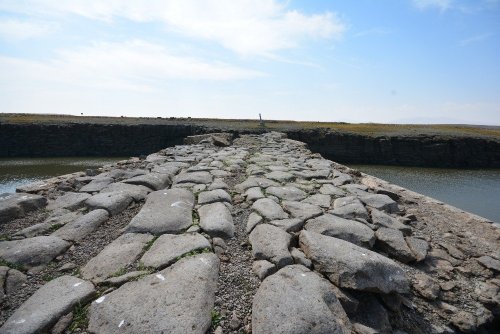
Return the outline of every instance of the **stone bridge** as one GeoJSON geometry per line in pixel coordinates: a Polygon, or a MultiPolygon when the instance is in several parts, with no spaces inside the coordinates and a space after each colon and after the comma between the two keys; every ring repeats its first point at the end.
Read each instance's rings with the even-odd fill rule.
{"type": "Polygon", "coordinates": [[[1,333],[315,333],[444,333],[467,332],[494,333],[499,323],[500,256],[498,228],[484,219],[330,161],[310,152],[304,143],[288,139],[281,132],[260,135],[243,135],[234,141],[220,134],[189,139],[194,144],[171,147],[150,155],[144,160],[134,158],[101,168],[100,174],[76,173],[21,187],[19,193],[0,195],[0,269],[1,333]]]}

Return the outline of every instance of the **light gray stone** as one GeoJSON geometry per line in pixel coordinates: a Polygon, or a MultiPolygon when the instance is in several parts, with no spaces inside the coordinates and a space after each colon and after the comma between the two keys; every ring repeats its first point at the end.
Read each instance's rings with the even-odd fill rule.
{"type": "Polygon", "coordinates": [[[372,209],[371,212],[372,221],[375,226],[384,227],[400,230],[404,235],[410,235],[412,231],[410,226],[405,225],[395,218],[383,212],[376,209],[372,209]]]}
{"type": "Polygon", "coordinates": [[[334,201],[334,210],[330,211],[332,214],[348,219],[358,218],[367,219],[369,218],[368,212],[364,206],[359,199],[353,196],[339,198],[334,201]]]}
{"type": "Polygon", "coordinates": [[[281,187],[269,187],[265,190],[268,195],[272,195],[277,197],[283,200],[298,201],[299,201],[307,197],[307,194],[302,190],[295,187],[289,186],[285,186],[281,187]]]}
{"type": "Polygon", "coordinates": [[[139,278],[139,277],[148,275],[151,272],[147,271],[134,271],[126,273],[120,276],[111,277],[105,280],[104,280],[103,284],[107,285],[116,286],[120,286],[129,281],[132,280],[139,278]]]}
{"type": "Polygon", "coordinates": [[[170,333],[175,334],[196,333],[205,334],[211,325],[211,311],[213,310],[217,285],[219,262],[215,254],[201,254],[185,258],[166,269],[138,280],[124,284],[118,289],[97,299],[91,304],[89,312],[89,331],[93,333],[114,333],[118,331],[122,333],[170,333]]]}
{"type": "Polygon", "coordinates": [[[266,260],[256,260],[258,261],[254,261],[252,266],[252,270],[255,274],[261,281],[265,279],[266,277],[275,273],[277,269],[275,265],[272,263],[266,260]]]}
{"type": "Polygon", "coordinates": [[[263,198],[258,200],[253,203],[252,208],[254,210],[263,217],[268,220],[284,219],[288,218],[288,214],[284,212],[281,206],[271,199],[267,198],[263,198]]]}
{"type": "Polygon", "coordinates": [[[333,179],[332,184],[336,186],[341,186],[350,183],[354,182],[353,181],[352,177],[350,175],[338,172],[335,173],[335,178],[333,179]]]}
{"type": "Polygon", "coordinates": [[[0,195],[0,224],[7,222],[14,219],[25,215],[26,213],[37,210],[46,206],[48,201],[43,196],[25,193],[4,193],[0,195]]]}
{"type": "Polygon", "coordinates": [[[477,261],[484,266],[489,269],[496,270],[494,271],[500,272],[500,260],[495,259],[489,256],[482,256],[478,258],[477,261]]]}
{"type": "Polygon", "coordinates": [[[231,213],[224,203],[219,202],[201,206],[198,210],[199,215],[200,219],[200,226],[203,231],[209,235],[213,237],[230,238],[234,236],[234,229],[235,229],[231,213]]]}
{"type": "Polygon", "coordinates": [[[162,269],[170,265],[183,255],[195,251],[199,251],[211,248],[210,242],[203,236],[197,233],[187,233],[185,234],[177,235],[165,234],[159,237],[154,243],[148,251],[144,254],[140,260],[141,263],[148,267],[153,267],[157,269],[162,269]]]}
{"type": "Polygon", "coordinates": [[[306,230],[333,237],[345,240],[360,246],[371,249],[375,242],[375,234],[369,227],[357,221],[349,220],[329,214],[325,214],[314,219],[308,220],[305,228],[306,230]]]}
{"type": "Polygon", "coordinates": [[[63,195],[59,197],[54,201],[49,203],[47,207],[48,210],[67,209],[73,211],[78,209],[84,206],[86,200],[90,198],[91,194],[83,193],[68,192],[63,195]]]}
{"type": "Polygon", "coordinates": [[[216,202],[226,202],[231,203],[231,196],[225,191],[221,189],[215,189],[217,190],[205,191],[199,193],[198,198],[198,204],[202,205],[203,204],[208,204],[216,202]]]}
{"type": "Polygon", "coordinates": [[[263,218],[261,216],[254,212],[252,212],[248,217],[246,227],[246,232],[249,233],[253,230],[254,227],[263,222],[263,218]]]}
{"type": "Polygon", "coordinates": [[[126,209],[133,200],[131,196],[122,192],[109,192],[105,193],[100,193],[95,195],[88,199],[85,203],[88,208],[93,210],[98,209],[104,209],[109,212],[110,215],[116,215],[126,209]]]}
{"type": "Polygon", "coordinates": [[[218,178],[217,178],[209,185],[208,190],[222,189],[226,190],[230,188],[229,187],[222,179],[218,178]]]}
{"type": "Polygon", "coordinates": [[[114,179],[110,177],[96,177],[89,183],[82,187],[79,191],[82,192],[92,193],[100,191],[106,187],[110,184],[114,182],[114,179]]]}
{"type": "Polygon", "coordinates": [[[417,262],[423,261],[426,258],[428,250],[429,250],[429,246],[428,242],[422,239],[411,237],[406,237],[405,239],[417,262]]]}
{"type": "Polygon", "coordinates": [[[160,190],[164,189],[169,186],[172,182],[172,175],[168,174],[152,172],[147,174],[134,177],[123,181],[125,183],[137,185],[141,185],[149,188],[153,190],[160,190]]]}
{"type": "Polygon", "coordinates": [[[438,298],[440,290],[440,287],[437,281],[436,281],[431,277],[423,273],[419,273],[415,275],[413,284],[412,285],[416,292],[425,298],[430,300],[434,300],[438,298]]]}
{"type": "Polygon", "coordinates": [[[287,182],[292,180],[296,177],[292,174],[287,172],[281,171],[273,171],[273,172],[265,174],[265,177],[271,180],[274,180],[280,182],[287,182]]]}
{"type": "Polygon", "coordinates": [[[302,201],[302,202],[316,205],[321,207],[327,209],[331,206],[331,196],[323,194],[317,194],[310,196],[302,201]]]}
{"type": "Polygon", "coordinates": [[[150,233],[156,235],[166,233],[181,233],[192,225],[192,211],[195,199],[191,191],[179,188],[157,191],[149,194],[144,205],[141,210],[131,221],[127,227],[127,231],[139,233],[150,233]]]}
{"type": "Polygon", "coordinates": [[[103,249],[99,254],[88,261],[81,271],[82,277],[95,283],[100,283],[124,269],[138,259],[142,253],[144,248],[153,238],[153,236],[148,234],[144,234],[126,233],[117,238],[103,249]]]}
{"type": "Polygon", "coordinates": [[[273,225],[282,229],[286,231],[287,232],[297,232],[301,230],[304,224],[304,220],[297,218],[290,218],[288,219],[274,220],[269,222],[270,225],[273,225]]]}
{"type": "Polygon", "coordinates": [[[22,237],[27,238],[36,236],[47,232],[50,231],[52,225],[47,223],[40,223],[28,227],[21,230],[12,235],[15,237],[22,237]]]}
{"type": "Polygon", "coordinates": [[[291,240],[291,236],[280,228],[267,224],[259,224],[254,228],[249,237],[249,240],[252,246],[252,253],[255,259],[260,260],[267,260],[275,264],[279,269],[287,265],[293,264],[293,260],[289,250],[291,240]]]}
{"type": "Polygon", "coordinates": [[[199,171],[201,172],[182,173],[178,175],[174,178],[174,184],[188,183],[203,184],[209,184],[213,181],[213,177],[209,172],[203,171],[199,171]]]}
{"type": "Polygon", "coordinates": [[[262,177],[252,177],[254,176],[250,177],[242,183],[238,184],[234,187],[237,192],[242,193],[247,189],[252,187],[256,187],[267,188],[271,186],[279,186],[279,183],[276,182],[262,177]]]}
{"type": "Polygon", "coordinates": [[[110,217],[107,211],[103,209],[97,209],[90,212],[65,225],[54,232],[52,235],[68,241],[80,241],[88,235],[93,232],[103,223],[110,217]]]}
{"type": "Polygon", "coordinates": [[[47,331],[64,315],[71,311],[73,307],[79,303],[83,304],[93,297],[95,293],[94,287],[91,283],[72,276],[63,276],[52,280],[44,285],[39,289],[15,311],[0,329],[0,333],[9,333],[24,334],[41,333],[47,331]]]}
{"type": "Polygon", "coordinates": [[[304,333],[315,334],[338,333],[351,333],[351,324],[346,314],[338,300],[330,283],[315,273],[300,265],[291,265],[282,269],[275,274],[268,277],[263,281],[254,297],[252,309],[252,334],[293,334],[304,333]]]}
{"type": "Polygon", "coordinates": [[[375,233],[377,240],[377,247],[387,253],[391,256],[404,263],[410,262],[416,260],[415,256],[408,246],[401,231],[384,227],[380,227],[375,233]]]}
{"type": "Polygon", "coordinates": [[[381,255],[343,240],[303,230],[300,234],[299,241],[301,248],[309,259],[313,261],[315,269],[324,274],[337,286],[343,288],[381,293],[389,293],[393,292],[404,293],[409,291],[408,281],[402,268],[393,261],[381,255]]]}
{"type": "Polygon", "coordinates": [[[252,202],[262,198],[265,198],[265,196],[262,191],[260,187],[250,187],[252,188],[248,188],[245,192],[244,195],[246,198],[246,200],[252,202]]]}
{"type": "Polygon", "coordinates": [[[372,194],[368,195],[360,196],[360,200],[367,205],[378,210],[385,211],[389,213],[393,213],[399,211],[397,203],[388,196],[381,194],[372,194]]]}
{"type": "Polygon", "coordinates": [[[30,268],[35,267],[49,263],[52,259],[61,254],[69,248],[71,244],[58,237],[52,236],[39,236],[36,237],[12,241],[6,241],[0,242],[0,258],[10,263],[20,265],[26,268],[30,268]]]}
{"type": "Polygon", "coordinates": [[[345,192],[339,188],[331,184],[323,184],[319,190],[319,191],[321,194],[330,195],[337,197],[341,197],[345,196],[345,192]]]}
{"type": "Polygon", "coordinates": [[[312,268],[312,261],[308,259],[305,255],[300,249],[296,248],[293,247],[291,250],[291,254],[294,260],[295,264],[299,264],[304,266],[310,269],[312,268]]]}
{"type": "Polygon", "coordinates": [[[290,213],[292,217],[300,219],[305,221],[306,220],[319,216],[323,214],[323,210],[319,206],[307,203],[291,201],[283,201],[282,205],[283,205],[284,210],[290,213]]]}
{"type": "Polygon", "coordinates": [[[133,198],[134,201],[143,201],[152,190],[146,186],[130,184],[122,182],[117,182],[113,183],[101,190],[101,193],[108,193],[112,192],[115,193],[122,193],[133,198]]]}

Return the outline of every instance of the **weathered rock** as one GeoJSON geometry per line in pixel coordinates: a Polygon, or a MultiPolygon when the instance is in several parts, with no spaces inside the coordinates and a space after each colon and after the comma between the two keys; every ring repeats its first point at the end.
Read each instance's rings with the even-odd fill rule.
{"type": "Polygon", "coordinates": [[[50,329],[57,321],[62,316],[71,311],[73,307],[79,303],[85,304],[95,293],[94,287],[91,283],[72,276],[62,276],[47,283],[34,293],[28,300],[24,302],[4,324],[0,329],[0,333],[11,333],[22,334],[41,333],[50,329]]]}
{"type": "Polygon", "coordinates": [[[303,200],[302,202],[316,205],[321,207],[327,209],[331,206],[331,196],[322,194],[315,194],[303,200]]]}
{"type": "Polygon", "coordinates": [[[482,256],[477,259],[477,261],[487,268],[490,269],[500,272],[500,260],[495,259],[489,256],[482,256]]]}
{"type": "Polygon", "coordinates": [[[427,299],[431,300],[435,300],[439,296],[440,288],[439,284],[431,277],[425,274],[420,273],[415,275],[415,280],[413,284],[413,288],[422,296],[427,299]]]}
{"type": "Polygon", "coordinates": [[[382,227],[377,230],[375,234],[377,238],[377,248],[381,249],[393,257],[404,263],[416,260],[415,256],[408,246],[404,238],[403,233],[399,230],[382,227]]]}
{"type": "Polygon", "coordinates": [[[252,208],[254,210],[267,220],[272,220],[283,219],[288,218],[288,214],[286,214],[279,204],[278,204],[271,199],[267,198],[263,198],[258,200],[253,203],[252,208]]]}
{"type": "Polygon", "coordinates": [[[353,180],[351,176],[350,175],[338,172],[337,173],[333,173],[335,174],[335,178],[333,179],[332,184],[336,186],[340,186],[345,184],[352,183],[353,180]]]}
{"type": "Polygon", "coordinates": [[[249,233],[252,231],[254,227],[263,222],[263,218],[261,216],[254,212],[252,212],[248,217],[247,223],[246,226],[246,232],[249,233]]]}
{"type": "Polygon", "coordinates": [[[198,198],[198,204],[202,205],[203,204],[208,204],[216,202],[224,202],[231,203],[231,196],[225,191],[221,189],[215,189],[217,190],[205,191],[199,193],[198,198]]]}
{"type": "Polygon", "coordinates": [[[100,193],[95,195],[90,198],[85,202],[86,206],[92,210],[99,209],[104,209],[108,211],[110,215],[116,215],[126,209],[133,200],[132,197],[122,192],[110,192],[106,193],[100,193]]]}
{"type": "Polygon", "coordinates": [[[234,236],[234,225],[231,213],[227,207],[220,202],[204,205],[199,208],[198,211],[200,218],[200,226],[204,232],[208,234],[213,237],[230,238],[234,236]]]}
{"type": "Polygon", "coordinates": [[[266,277],[275,273],[277,269],[275,265],[272,263],[266,260],[258,260],[253,262],[252,269],[253,271],[261,281],[265,279],[266,277]]]}
{"type": "Polygon", "coordinates": [[[291,250],[291,254],[295,262],[293,263],[302,265],[310,269],[311,269],[312,265],[312,261],[308,259],[307,258],[303,252],[300,249],[296,248],[293,247],[291,250]]]}
{"type": "MultiPolygon", "coordinates": [[[[9,269],[3,286],[5,287],[5,292],[8,296],[9,295],[19,290],[27,280],[27,276],[21,272],[15,269],[9,269]]],[[[2,289],[1,286],[0,289],[2,289]]]]}
{"type": "Polygon", "coordinates": [[[287,172],[281,171],[273,171],[273,172],[265,174],[265,177],[271,180],[274,180],[280,182],[287,182],[292,180],[296,177],[292,174],[287,172]]]}
{"type": "Polygon", "coordinates": [[[164,189],[169,186],[172,182],[172,174],[168,174],[152,172],[147,174],[134,177],[123,181],[125,183],[137,185],[141,185],[149,188],[153,190],[160,190],[164,189]]]}
{"type": "Polygon", "coordinates": [[[375,234],[369,227],[357,221],[349,220],[329,214],[325,214],[314,219],[308,221],[305,227],[306,230],[329,236],[334,237],[348,241],[362,247],[371,248],[375,242],[375,234]]]}
{"type": "Polygon", "coordinates": [[[22,237],[27,238],[36,236],[45,233],[49,231],[53,225],[46,223],[40,223],[28,227],[24,229],[13,234],[14,237],[22,237]]]}
{"type": "Polygon", "coordinates": [[[248,179],[241,183],[234,186],[235,190],[241,193],[245,191],[247,189],[252,187],[256,187],[267,188],[273,186],[279,186],[279,183],[276,182],[262,177],[249,177],[248,179]]]}
{"type": "Polygon", "coordinates": [[[66,329],[70,326],[73,320],[73,312],[71,312],[61,317],[56,323],[51,330],[50,334],[61,334],[65,333],[66,329]]]}
{"type": "Polygon", "coordinates": [[[222,179],[218,178],[217,178],[209,185],[208,190],[223,189],[227,190],[229,187],[222,179]]]}
{"type": "Polygon", "coordinates": [[[152,190],[146,186],[130,184],[122,182],[117,182],[113,183],[101,190],[101,193],[121,193],[130,197],[135,201],[143,201],[152,190]]]}
{"type": "Polygon", "coordinates": [[[217,285],[219,261],[214,254],[202,254],[185,258],[161,272],[147,276],[137,281],[126,283],[116,290],[99,298],[91,304],[89,314],[89,331],[93,333],[113,333],[118,330],[122,333],[206,333],[211,323],[211,313],[214,303],[217,285]]]}
{"type": "Polygon", "coordinates": [[[417,262],[423,261],[426,258],[429,247],[429,244],[425,240],[417,238],[411,237],[406,237],[405,239],[417,262]]]}
{"type": "Polygon", "coordinates": [[[149,194],[144,205],[141,210],[131,221],[127,228],[127,232],[144,233],[150,233],[156,235],[166,233],[180,233],[191,226],[193,222],[192,217],[192,211],[195,199],[191,191],[179,188],[157,191],[149,194]]]}
{"type": "Polygon", "coordinates": [[[336,199],[333,204],[334,208],[331,212],[332,214],[348,219],[358,218],[367,219],[369,218],[368,212],[359,199],[353,196],[347,196],[349,197],[344,197],[336,199]]]}
{"type": "Polygon", "coordinates": [[[262,198],[265,198],[265,196],[262,191],[260,187],[250,187],[252,188],[248,188],[244,194],[244,195],[246,198],[246,200],[252,202],[262,198]]]}
{"type": "Polygon", "coordinates": [[[195,251],[200,251],[211,247],[210,243],[206,238],[199,234],[195,233],[185,233],[187,234],[175,235],[165,234],[159,237],[150,248],[142,257],[140,261],[147,267],[153,267],[157,269],[162,269],[170,265],[186,254],[195,251]]]}
{"type": "Polygon", "coordinates": [[[304,224],[304,220],[297,218],[288,218],[290,219],[273,220],[268,223],[271,225],[273,225],[282,229],[286,231],[287,232],[297,232],[301,230],[304,224]]]}
{"type": "Polygon", "coordinates": [[[331,184],[323,184],[319,190],[319,191],[321,194],[330,195],[337,197],[341,197],[345,196],[345,192],[339,188],[336,187],[331,184]]]}
{"type": "Polygon", "coordinates": [[[144,271],[146,270],[142,271],[135,271],[129,272],[120,276],[117,276],[111,277],[103,281],[103,284],[107,285],[116,286],[120,286],[125,283],[126,283],[131,280],[133,280],[146,275],[150,274],[150,271],[144,271]]]}
{"type": "Polygon", "coordinates": [[[26,193],[16,193],[12,194],[8,193],[0,194],[0,224],[14,219],[23,216],[27,213],[44,207],[47,205],[47,200],[43,196],[30,194],[26,193]]]}
{"type": "Polygon", "coordinates": [[[63,195],[59,197],[54,201],[49,203],[47,207],[48,210],[65,209],[73,211],[80,208],[84,206],[86,200],[90,198],[91,194],[83,193],[68,192],[63,195]]]}
{"type": "Polygon", "coordinates": [[[370,294],[364,294],[362,299],[359,300],[359,304],[356,312],[352,318],[357,322],[362,324],[367,327],[375,330],[374,333],[388,334],[393,333],[392,327],[389,320],[389,316],[387,311],[382,304],[378,301],[376,297],[370,294]]]}
{"type": "Polygon", "coordinates": [[[290,213],[292,217],[300,219],[305,221],[306,220],[319,216],[323,214],[323,210],[319,206],[307,203],[291,201],[283,201],[283,206],[284,210],[290,213]]]}
{"type": "Polygon", "coordinates": [[[291,241],[291,236],[280,228],[267,224],[258,224],[253,230],[249,237],[249,240],[252,246],[252,253],[255,259],[260,260],[267,260],[275,264],[279,269],[287,265],[293,264],[293,259],[288,249],[291,241]]]}
{"type": "Polygon", "coordinates": [[[258,334],[277,333],[275,334],[302,333],[320,334],[327,333],[351,333],[351,325],[329,282],[300,265],[292,265],[282,269],[275,274],[268,277],[261,284],[253,300],[252,315],[252,333],[258,334]]]}
{"type": "Polygon", "coordinates": [[[452,324],[456,327],[462,332],[467,333],[471,333],[475,332],[477,327],[476,324],[476,319],[473,314],[470,313],[465,311],[460,311],[455,315],[453,316],[451,320],[452,324]]]}
{"type": "Polygon", "coordinates": [[[0,242],[0,258],[10,263],[20,265],[26,268],[30,268],[35,267],[49,263],[52,259],[61,254],[72,245],[71,244],[58,237],[52,236],[39,236],[37,237],[12,241],[6,241],[0,242]]]}
{"type": "Polygon", "coordinates": [[[411,227],[404,224],[400,222],[395,218],[383,212],[376,209],[372,209],[371,212],[372,221],[375,226],[380,226],[388,228],[400,230],[404,235],[411,235],[411,227]]]}
{"type": "Polygon", "coordinates": [[[107,211],[103,209],[97,209],[90,212],[67,224],[55,231],[52,235],[68,241],[77,241],[81,240],[94,231],[103,223],[110,217],[107,211]]]}
{"type": "Polygon", "coordinates": [[[370,291],[381,293],[387,293],[394,292],[403,293],[408,292],[409,288],[408,281],[402,268],[393,261],[381,255],[343,240],[303,230],[300,234],[299,240],[301,248],[309,259],[313,261],[316,270],[326,275],[333,283],[339,287],[357,290],[370,291]]]}
{"type": "Polygon", "coordinates": [[[272,195],[277,197],[283,200],[299,201],[305,198],[306,198],[307,194],[303,191],[302,190],[295,187],[288,186],[285,186],[281,187],[269,187],[265,190],[268,195],[272,195]]]}
{"type": "Polygon", "coordinates": [[[95,178],[89,183],[82,187],[79,191],[82,192],[92,193],[100,191],[106,187],[110,184],[114,182],[114,179],[110,177],[98,177],[96,178],[95,178]]]}
{"type": "Polygon", "coordinates": [[[174,178],[174,184],[188,183],[201,184],[208,184],[212,182],[213,178],[213,177],[209,172],[203,171],[198,171],[200,172],[182,173],[178,175],[174,178]]]}
{"type": "Polygon", "coordinates": [[[107,246],[96,256],[88,261],[88,262],[81,270],[82,277],[86,279],[91,280],[95,283],[100,283],[110,277],[115,275],[123,270],[129,265],[136,261],[141,254],[144,248],[153,238],[153,236],[146,234],[141,234],[127,233],[120,236],[107,246]]]}

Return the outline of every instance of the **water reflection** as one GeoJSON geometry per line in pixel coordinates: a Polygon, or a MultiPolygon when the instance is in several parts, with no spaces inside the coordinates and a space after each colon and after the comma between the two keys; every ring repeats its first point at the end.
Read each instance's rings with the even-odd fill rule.
{"type": "Polygon", "coordinates": [[[81,171],[91,168],[97,168],[107,164],[122,160],[124,158],[110,157],[73,157],[69,158],[0,158],[0,193],[9,192],[15,192],[15,188],[21,185],[55,176],[81,171]]]}
{"type": "Polygon", "coordinates": [[[351,167],[409,189],[424,194],[465,210],[479,215],[492,220],[500,223],[500,169],[446,169],[411,167],[386,166],[372,165],[348,165],[351,167]]]}

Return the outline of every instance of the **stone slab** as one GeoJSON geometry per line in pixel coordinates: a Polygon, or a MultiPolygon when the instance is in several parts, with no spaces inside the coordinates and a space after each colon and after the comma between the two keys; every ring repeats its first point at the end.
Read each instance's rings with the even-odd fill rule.
{"type": "Polygon", "coordinates": [[[135,281],[126,283],[116,290],[99,298],[91,304],[89,312],[89,331],[93,333],[162,333],[183,334],[194,333],[203,334],[207,332],[211,324],[211,315],[214,305],[218,276],[219,261],[215,254],[202,254],[185,258],[164,270],[135,281]]]}
{"type": "Polygon", "coordinates": [[[140,260],[146,267],[153,267],[157,269],[163,269],[178,260],[182,256],[193,251],[198,251],[211,248],[210,242],[203,236],[197,233],[184,233],[186,234],[176,235],[166,234],[159,237],[154,243],[148,251],[144,254],[140,260]]]}
{"type": "Polygon", "coordinates": [[[180,188],[172,188],[174,189],[156,191],[149,194],[144,205],[141,210],[131,221],[127,228],[127,232],[144,233],[149,233],[157,235],[165,233],[172,233],[176,234],[182,232],[191,226],[193,222],[192,217],[192,211],[195,199],[191,191],[180,188]]]}
{"type": "Polygon", "coordinates": [[[267,224],[259,224],[254,228],[249,237],[249,240],[252,246],[252,253],[255,259],[260,260],[267,260],[275,264],[279,269],[287,265],[293,264],[293,259],[290,253],[289,249],[291,241],[291,236],[280,228],[267,224]]]}
{"type": "Polygon", "coordinates": [[[0,242],[0,258],[10,263],[20,265],[26,268],[30,268],[35,267],[49,263],[52,259],[66,251],[71,245],[70,243],[56,236],[40,236],[36,237],[12,241],[4,241],[0,242]]]}
{"type": "Polygon", "coordinates": [[[164,189],[169,186],[172,182],[172,177],[170,174],[166,174],[160,173],[152,172],[147,174],[134,177],[123,181],[125,183],[137,185],[141,185],[149,188],[153,190],[159,190],[164,189]]]}
{"type": "Polygon", "coordinates": [[[203,204],[208,204],[216,202],[224,202],[231,203],[231,196],[225,191],[221,189],[215,189],[217,190],[204,191],[199,193],[198,196],[198,204],[202,205],[203,204]]]}
{"type": "Polygon", "coordinates": [[[264,218],[268,220],[272,220],[283,219],[288,218],[288,214],[284,212],[281,206],[271,199],[267,198],[263,198],[258,200],[253,203],[252,208],[254,210],[264,218]]]}
{"type": "Polygon", "coordinates": [[[44,285],[39,289],[15,311],[0,329],[0,333],[5,334],[9,333],[24,334],[42,333],[48,331],[57,322],[59,318],[71,311],[75,305],[79,303],[83,304],[93,297],[95,293],[94,287],[91,283],[72,276],[63,276],[52,280],[44,285]]]}
{"type": "Polygon", "coordinates": [[[122,193],[133,198],[134,201],[143,201],[152,190],[146,186],[130,184],[122,182],[117,182],[113,183],[101,190],[101,193],[110,193],[108,192],[122,193]]]}
{"type": "Polygon", "coordinates": [[[300,265],[292,265],[279,270],[276,274],[269,276],[263,281],[254,297],[252,309],[252,333],[257,334],[293,334],[304,333],[315,334],[338,333],[351,333],[351,325],[347,316],[335,294],[331,284],[317,274],[300,265]]]}
{"type": "Polygon", "coordinates": [[[100,283],[124,269],[138,259],[142,253],[144,248],[153,238],[153,235],[145,234],[125,233],[116,239],[108,245],[96,256],[88,261],[86,265],[81,270],[82,277],[95,283],[100,283]]]}
{"type": "Polygon", "coordinates": [[[389,293],[393,292],[404,293],[409,292],[409,283],[402,268],[393,261],[381,255],[343,240],[303,230],[300,234],[299,241],[301,248],[308,258],[313,261],[315,269],[324,274],[337,286],[343,288],[381,293],[389,293]]]}
{"type": "Polygon", "coordinates": [[[84,193],[68,192],[63,195],[55,199],[55,201],[50,202],[47,207],[48,210],[65,209],[72,211],[76,210],[84,206],[86,200],[92,196],[90,194],[84,193]]]}
{"type": "Polygon", "coordinates": [[[116,215],[120,213],[128,207],[133,200],[131,196],[121,192],[107,192],[97,194],[88,199],[85,203],[88,208],[93,210],[96,209],[104,209],[109,212],[110,215],[116,215]]]}
{"type": "Polygon", "coordinates": [[[110,217],[107,211],[103,209],[97,209],[90,212],[65,225],[54,232],[52,235],[68,241],[80,241],[88,235],[93,232],[103,223],[110,217]]]}
{"type": "Polygon", "coordinates": [[[232,216],[229,210],[226,205],[220,202],[209,204],[201,206],[198,210],[199,215],[200,219],[200,226],[203,231],[212,237],[230,238],[234,236],[234,231],[235,229],[232,216]]]}

